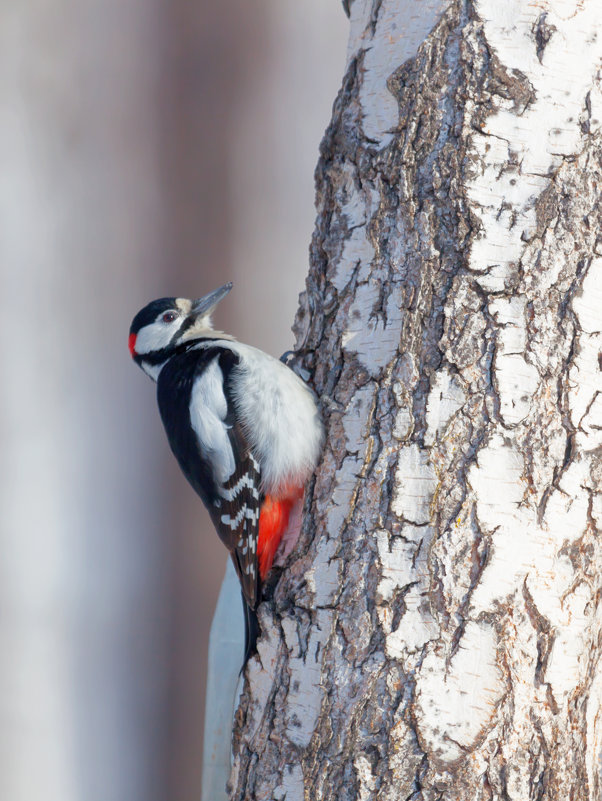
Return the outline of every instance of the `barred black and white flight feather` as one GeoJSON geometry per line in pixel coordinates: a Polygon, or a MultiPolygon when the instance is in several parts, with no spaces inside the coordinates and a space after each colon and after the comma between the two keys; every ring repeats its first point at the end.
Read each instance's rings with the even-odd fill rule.
{"type": "MultiPolygon", "coordinates": [[[[234,543],[230,549],[234,565],[239,578],[243,595],[247,604],[254,610],[259,600],[258,539],[259,520],[262,498],[260,490],[260,465],[247,447],[246,453],[240,460],[235,471],[220,491],[221,505],[210,513],[215,526],[222,540],[234,543]]],[[[244,442],[240,432],[233,427],[232,432],[239,446],[244,442]]]]}

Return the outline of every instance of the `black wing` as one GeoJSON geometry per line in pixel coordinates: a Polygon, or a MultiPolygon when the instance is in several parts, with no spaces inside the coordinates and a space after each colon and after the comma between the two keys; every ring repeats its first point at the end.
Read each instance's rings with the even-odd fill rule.
{"type": "Polygon", "coordinates": [[[207,507],[218,534],[230,552],[240,581],[244,600],[252,611],[256,608],[259,598],[259,577],[257,547],[260,507],[263,500],[260,489],[260,466],[252,453],[241,427],[236,421],[230,388],[230,374],[239,357],[229,349],[217,345],[189,350],[173,357],[162,370],[159,376],[157,393],[160,412],[171,448],[184,474],[207,507]],[[205,406],[193,408],[194,422],[191,416],[191,399],[199,397],[205,406]],[[212,369],[216,375],[214,361],[220,368],[219,380],[208,380],[212,369]],[[233,470],[226,476],[215,468],[232,464],[233,470]],[[194,394],[199,382],[207,381],[202,393],[194,394]]]}

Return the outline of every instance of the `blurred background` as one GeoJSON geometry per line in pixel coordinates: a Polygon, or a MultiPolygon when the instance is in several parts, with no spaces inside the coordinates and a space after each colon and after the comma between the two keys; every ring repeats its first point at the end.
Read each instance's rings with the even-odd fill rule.
{"type": "Polygon", "coordinates": [[[217,325],[277,356],[292,345],[291,325],[308,264],[308,247],[313,225],[313,170],[344,66],[348,23],[339,0],[51,0],[21,0],[2,4],[0,31],[0,271],[1,282],[0,503],[0,800],[13,801],[197,801],[200,797],[204,691],[209,627],[225,564],[225,552],[169,453],[156,408],[153,385],[130,361],[125,343],[131,318],[148,300],[165,295],[199,296],[232,278],[236,287],[216,316],[217,325]]]}

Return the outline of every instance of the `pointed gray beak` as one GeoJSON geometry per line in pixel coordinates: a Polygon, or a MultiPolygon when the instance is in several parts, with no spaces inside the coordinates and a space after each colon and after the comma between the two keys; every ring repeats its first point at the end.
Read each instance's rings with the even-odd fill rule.
{"type": "Polygon", "coordinates": [[[229,293],[233,286],[232,282],[228,282],[228,283],[201,298],[194,300],[192,304],[191,311],[195,316],[199,316],[210,313],[221,300],[229,293]]]}

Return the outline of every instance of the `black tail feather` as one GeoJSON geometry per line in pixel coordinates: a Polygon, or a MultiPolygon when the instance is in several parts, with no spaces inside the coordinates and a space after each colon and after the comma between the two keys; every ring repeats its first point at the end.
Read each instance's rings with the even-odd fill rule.
{"type": "Polygon", "coordinates": [[[241,670],[243,669],[249,658],[257,652],[257,640],[260,634],[260,630],[256,611],[250,608],[247,604],[243,593],[242,598],[243,609],[245,620],[245,651],[243,664],[241,670]]]}

